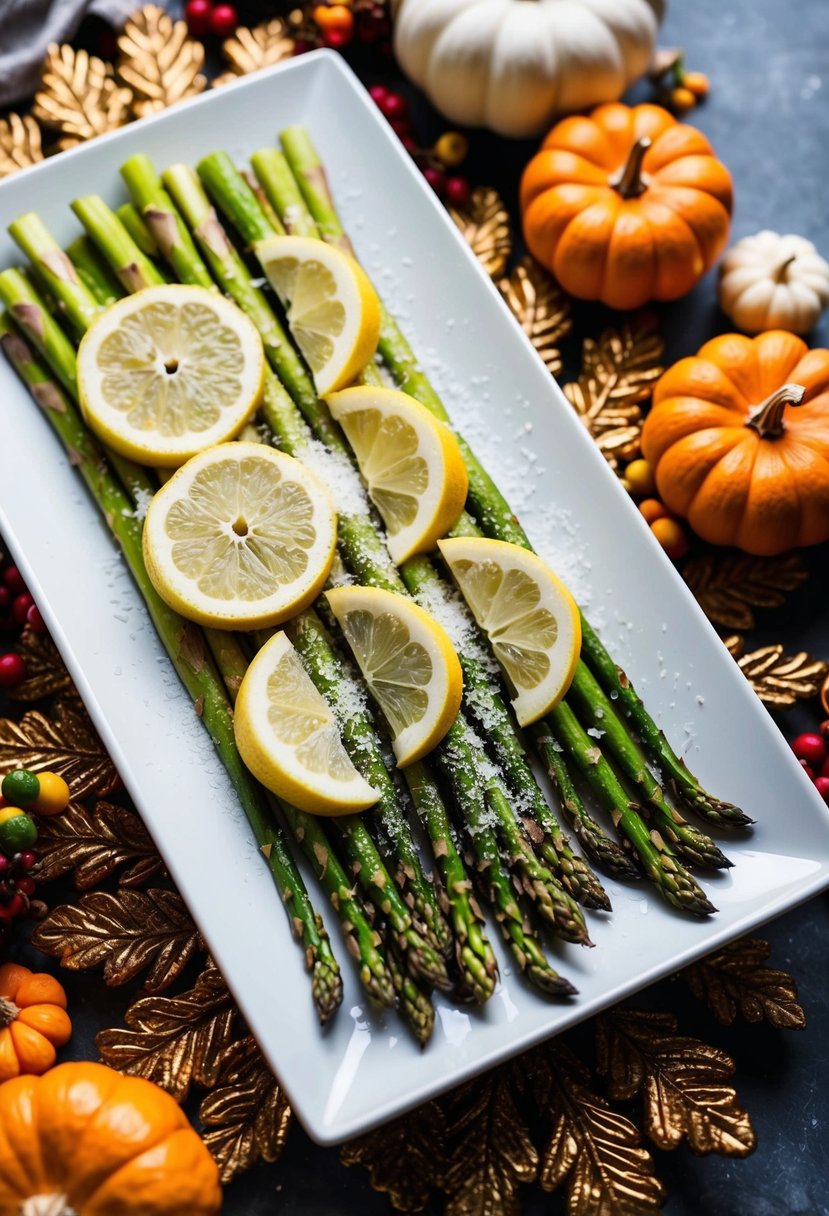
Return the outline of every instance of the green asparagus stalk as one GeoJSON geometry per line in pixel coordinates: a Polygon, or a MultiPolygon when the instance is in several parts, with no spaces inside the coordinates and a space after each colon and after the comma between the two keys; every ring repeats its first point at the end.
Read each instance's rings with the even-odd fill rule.
{"type": "Polygon", "coordinates": [[[120,171],[139,214],[148,228],[163,259],[170,264],[179,282],[213,289],[213,278],[199,256],[189,232],[148,156],[139,153],[132,156],[121,167],[120,171]]]}
{"type": "Polygon", "coordinates": [[[66,252],[73,264],[81,281],[101,307],[107,307],[123,295],[123,289],[105,261],[100,255],[90,238],[84,234],[73,241],[67,248],[66,252]]]}
{"type": "Polygon", "coordinates": [[[270,204],[287,232],[294,235],[309,237],[319,237],[319,230],[307,206],[291,169],[283,153],[270,145],[258,151],[251,158],[251,163],[257,178],[270,204]]]}
{"type": "MultiPolygon", "coordinates": [[[[144,567],[141,542],[141,524],[128,498],[116,483],[102,453],[87,432],[71,400],[37,359],[25,340],[4,322],[0,331],[3,350],[46,415],[108,523],[144,599],[153,622],[177,672],[209,732],[230,777],[258,843],[265,854],[275,882],[285,902],[295,931],[301,937],[312,974],[312,992],[322,1022],[330,1018],[343,997],[339,972],[324,928],[314,913],[305,885],[276,825],[267,814],[260,791],[239,758],[234,739],[231,709],[199,631],[168,608],[156,593],[144,567]]],[[[32,291],[28,302],[32,309],[45,310],[32,291]]],[[[0,297],[9,302],[0,283],[0,297]]]]}
{"type": "Polygon", "coordinates": [[[388,962],[394,988],[398,998],[400,1014],[409,1025],[421,1047],[425,1046],[433,1032],[435,1017],[434,1007],[427,991],[420,987],[407,971],[395,948],[391,948],[388,955],[388,962]]]}
{"type": "Polygon", "coordinates": [[[115,210],[115,214],[129,235],[144,255],[154,261],[157,267],[161,259],[161,252],[156,240],[135,204],[131,202],[120,204],[115,210]]]}
{"type": "Polygon", "coordinates": [[[37,213],[30,212],[13,221],[7,230],[42,277],[62,312],[67,318],[77,337],[81,337],[94,317],[100,310],[100,305],[81,280],[71,259],[52,239],[50,234],[37,213]]]}
{"type": "Polygon", "coordinates": [[[265,216],[274,229],[278,231],[280,227],[281,221],[271,205],[261,185],[252,171],[248,169],[242,169],[242,175],[247,184],[253,192],[265,216]]]}
{"type": "Polygon", "coordinates": [[[145,287],[163,284],[165,280],[155,265],[141,250],[129,234],[122,223],[99,196],[87,195],[73,201],[71,207],[89,235],[114,271],[127,292],[132,293],[145,287]]]}

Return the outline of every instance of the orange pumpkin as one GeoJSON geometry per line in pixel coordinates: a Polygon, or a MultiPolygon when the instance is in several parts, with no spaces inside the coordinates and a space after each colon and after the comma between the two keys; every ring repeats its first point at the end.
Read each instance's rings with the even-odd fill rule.
{"type": "Polygon", "coordinates": [[[829,539],[829,349],[809,349],[800,338],[782,331],[769,331],[754,339],[734,334],[719,336],[703,346],[696,357],[681,360],[659,379],[642,437],[643,453],[654,469],[660,496],[671,510],[686,517],[700,537],[715,544],[734,545],[755,555],[771,555],[829,539]]]}
{"type": "Polygon", "coordinates": [[[41,1078],[19,1077],[0,1086],[0,1216],[216,1216],[222,1206],[217,1166],[175,1101],[157,1086],[143,1079],[128,1077],[100,1064],[68,1063],[57,1066],[41,1078]]]}
{"type": "Polygon", "coordinates": [[[58,981],[46,974],[36,974],[24,967],[13,964],[0,965],[0,1083],[21,1074],[40,1075],[53,1066],[56,1059],[56,1048],[65,1045],[71,1036],[72,1026],[66,1011],[66,994],[58,981]]]}
{"type": "Polygon", "coordinates": [[[525,240],[534,257],[553,273],[565,291],[580,299],[599,300],[616,309],[635,309],[652,300],[671,300],[686,294],[719,257],[727,244],[732,206],[732,182],[726,167],[716,158],[706,138],[696,128],[678,123],[669,112],[659,106],[610,104],[598,107],[588,116],[569,116],[554,127],[524,172],[520,197],[525,240]]]}

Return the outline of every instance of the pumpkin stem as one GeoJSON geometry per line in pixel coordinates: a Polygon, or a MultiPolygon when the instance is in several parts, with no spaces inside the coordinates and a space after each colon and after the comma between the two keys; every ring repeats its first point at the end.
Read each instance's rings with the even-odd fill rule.
{"type": "Polygon", "coordinates": [[[10,999],[6,997],[0,996],[0,1029],[4,1029],[16,1020],[20,1012],[19,1007],[10,999]]]}
{"type": "Polygon", "coordinates": [[[76,1211],[69,1204],[67,1195],[60,1193],[33,1195],[23,1201],[19,1210],[19,1216],[77,1216],[76,1211]]]}
{"type": "Polygon", "coordinates": [[[631,149],[626,162],[621,171],[610,181],[610,185],[614,187],[625,199],[639,197],[647,188],[642,176],[642,167],[645,156],[650,147],[652,142],[649,137],[643,136],[634,143],[631,149]]]}
{"type": "Polygon", "coordinates": [[[783,415],[787,405],[795,406],[801,404],[806,391],[802,385],[790,383],[782,386],[769,396],[754,412],[746,424],[757,431],[761,438],[777,438],[784,432],[783,415]]]}
{"type": "Polygon", "coordinates": [[[787,269],[797,260],[797,255],[794,254],[787,257],[775,270],[774,275],[777,281],[781,282],[785,281],[787,269]]]}

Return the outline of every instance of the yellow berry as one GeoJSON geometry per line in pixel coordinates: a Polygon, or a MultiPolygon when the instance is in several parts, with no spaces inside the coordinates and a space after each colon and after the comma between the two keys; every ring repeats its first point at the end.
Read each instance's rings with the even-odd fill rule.
{"type": "Polygon", "coordinates": [[[682,83],[683,87],[690,91],[698,100],[708,95],[710,88],[710,82],[708,76],[701,72],[685,72],[682,77],[682,83]]]}
{"type": "Polygon", "coordinates": [[[651,467],[644,457],[631,462],[625,469],[625,478],[631,488],[631,492],[635,498],[653,498],[656,494],[656,486],[651,467]]]}
{"type": "Polygon", "coordinates": [[[0,825],[1,825],[9,820],[20,816],[26,813],[22,808],[11,806],[0,808],[0,825]]]}
{"type": "Polygon", "coordinates": [[[46,817],[62,813],[69,803],[70,793],[68,785],[61,776],[53,772],[48,771],[37,774],[40,784],[40,793],[29,809],[34,813],[46,817]]]}
{"type": "Polygon", "coordinates": [[[680,559],[688,553],[689,543],[682,527],[676,520],[665,517],[660,517],[651,523],[651,530],[668,557],[675,561],[680,559]]]}
{"type": "Polygon", "coordinates": [[[679,86],[671,90],[670,101],[674,109],[681,113],[687,112],[696,105],[697,99],[694,93],[689,89],[683,86],[679,86]]]}
{"type": "Polygon", "coordinates": [[[436,157],[446,168],[456,168],[463,162],[467,155],[469,146],[467,138],[461,133],[456,131],[450,131],[444,133],[436,142],[433,150],[436,157]]]}
{"type": "Polygon", "coordinates": [[[669,516],[669,512],[662,502],[654,498],[646,498],[639,503],[639,511],[650,525],[657,519],[664,518],[669,516]]]}

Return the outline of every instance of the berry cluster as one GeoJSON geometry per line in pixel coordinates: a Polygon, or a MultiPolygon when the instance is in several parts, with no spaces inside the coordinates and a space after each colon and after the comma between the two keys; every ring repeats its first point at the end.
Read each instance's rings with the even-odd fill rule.
{"type": "Polygon", "coordinates": [[[14,688],[26,678],[27,672],[25,661],[22,656],[13,650],[5,651],[4,640],[18,635],[26,625],[35,633],[44,633],[46,629],[43,619],[16,565],[0,565],[0,688],[14,688]]]}
{"type": "Polygon", "coordinates": [[[380,84],[371,87],[369,91],[373,100],[400,139],[404,147],[416,161],[425,179],[439,197],[451,206],[462,208],[468,205],[470,198],[470,187],[467,179],[452,172],[462,164],[468,153],[468,140],[462,133],[455,131],[444,132],[431,148],[419,147],[413,133],[407,100],[403,95],[380,84]]]}
{"type": "Polygon", "coordinates": [[[644,458],[633,460],[626,468],[622,480],[625,487],[638,503],[639,509],[657,540],[668,556],[674,561],[678,561],[688,553],[689,543],[685,532],[680,522],[656,496],[657,492],[652,469],[644,458]]]}
{"type": "Polygon", "coordinates": [[[63,778],[52,772],[35,773],[18,768],[5,776],[0,787],[0,937],[13,921],[29,913],[36,886],[32,872],[39,858],[35,848],[39,834],[34,816],[50,816],[62,813],[69,803],[69,789],[63,778]]]}
{"type": "Polygon", "coordinates": [[[806,732],[796,737],[791,744],[792,750],[823,800],[829,804],[829,719],[821,724],[820,732],[806,732]]]}
{"type": "Polygon", "coordinates": [[[391,28],[387,8],[383,0],[324,0],[312,5],[309,10],[295,10],[288,19],[295,30],[295,55],[302,54],[320,45],[341,51],[354,42],[378,47],[384,53],[391,54],[390,40],[391,28]]]}
{"type": "Polygon", "coordinates": [[[710,88],[710,81],[704,73],[696,71],[688,71],[685,67],[683,55],[679,51],[659,52],[650,75],[659,87],[658,102],[680,115],[687,113],[708,95],[710,88]]]}
{"type": "Polygon", "coordinates": [[[229,37],[239,25],[239,16],[235,7],[228,3],[215,4],[210,0],[188,0],[184,10],[189,33],[194,37],[201,39],[210,35],[220,38],[229,37]]]}

